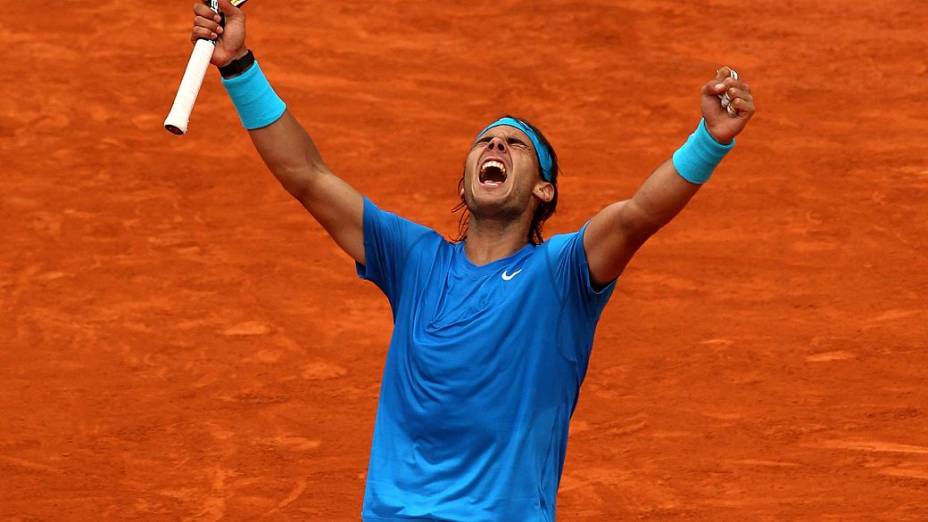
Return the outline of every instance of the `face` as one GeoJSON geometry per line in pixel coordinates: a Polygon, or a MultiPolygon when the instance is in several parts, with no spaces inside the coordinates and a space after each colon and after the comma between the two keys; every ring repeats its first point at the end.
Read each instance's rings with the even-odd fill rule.
{"type": "Polygon", "coordinates": [[[527,212],[532,213],[539,200],[549,202],[553,194],[553,186],[540,177],[537,157],[529,137],[519,129],[503,125],[488,130],[475,141],[466,159],[464,176],[463,195],[469,211],[476,217],[517,218],[527,212]]]}

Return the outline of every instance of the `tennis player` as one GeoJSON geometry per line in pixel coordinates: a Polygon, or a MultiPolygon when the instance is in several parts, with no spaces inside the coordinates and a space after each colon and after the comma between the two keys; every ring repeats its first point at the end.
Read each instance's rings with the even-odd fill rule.
{"type": "Polygon", "coordinates": [[[565,458],[569,423],[588,364],[596,324],[625,266],[643,243],[676,215],[707,180],[756,111],[748,85],[722,69],[701,88],[702,119],[688,140],[648,177],[632,198],[606,206],[575,232],[542,239],[542,224],[554,213],[558,197],[556,152],[538,129],[524,120],[506,116],[480,129],[466,153],[463,176],[458,185],[464,216],[459,239],[450,242],[433,230],[381,209],[329,170],[309,136],[277,96],[245,43],[245,15],[224,0],[225,28],[208,8],[197,4],[193,38],[217,39],[213,62],[259,154],[283,186],[320,222],[336,243],[356,260],[359,277],[373,281],[389,299],[394,318],[394,329],[386,361],[372,443],[362,515],[365,521],[549,521],[555,518],[556,496],[565,458]],[[733,116],[719,102],[723,94],[729,95],[733,116]]]}

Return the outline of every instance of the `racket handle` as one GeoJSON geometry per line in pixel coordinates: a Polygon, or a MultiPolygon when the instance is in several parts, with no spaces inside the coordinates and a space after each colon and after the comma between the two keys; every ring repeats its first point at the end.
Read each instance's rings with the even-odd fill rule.
{"type": "Polygon", "coordinates": [[[164,122],[164,127],[170,132],[176,135],[186,134],[190,115],[212,57],[215,46],[214,42],[200,38],[195,45],[179,87],[172,107],[164,122]]]}

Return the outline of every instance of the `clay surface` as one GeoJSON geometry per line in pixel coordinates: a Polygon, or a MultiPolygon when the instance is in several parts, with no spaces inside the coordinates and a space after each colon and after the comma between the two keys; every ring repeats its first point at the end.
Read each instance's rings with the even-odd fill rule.
{"type": "MultiPolygon", "coordinates": [[[[591,2],[289,2],[254,0],[249,3],[249,42],[276,89],[313,136],[332,170],[388,209],[452,235],[456,184],[470,139],[485,123],[504,113],[520,114],[542,128],[562,159],[561,204],[546,233],[575,230],[599,208],[626,197],[681,143],[699,120],[698,90],[720,65],[730,64],[753,86],[759,113],[714,177],[677,219],[644,247],[626,271],[602,320],[577,411],[558,500],[558,520],[928,520],[928,85],[928,9],[923,1],[591,2]]],[[[374,286],[356,279],[352,262],[266,171],[211,70],[184,138],[161,128],[189,54],[190,2],[5,2],[0,20],[4,87],[0,107],[0,518],[16,520],[357,520],[391,318],[388,303],[374,286]]]]}

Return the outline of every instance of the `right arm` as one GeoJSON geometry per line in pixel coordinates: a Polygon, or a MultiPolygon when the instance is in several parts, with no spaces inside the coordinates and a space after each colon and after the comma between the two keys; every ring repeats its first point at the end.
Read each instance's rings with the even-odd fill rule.
{"type": "Polygon", "coordinates": [[[266,127],[249,131],[250,137],[263,160],[284,188],[312,214],[341,248],[358,262],[365,265],[363,227],[363,197],[357,190],[331,172],[323,162],[318,150],[308,134],[296,119],[287,110],[279,120],[266,127]]]}
{"type": "MultiPolygon", "coordinates": [[[[341,248],[359,263],[365,264],[363,224],[363,196],[346,182],[333,174],[324,163],[318,150],[307,132],[287,110],[277,121],[265,127],[248,131],[253,143],[265,163],[284,188],[314,216],[341,248]]],[[[225,0],[220,0],[221,8],[226,17],[225,28],[219,27],[213,12],[203,4],[194,4],[195,19],[192,40],[203,37],[216,40],[216,47],[212,60],[213,65],[222,66],[245,54],[245,14],[225,0]]]]}

